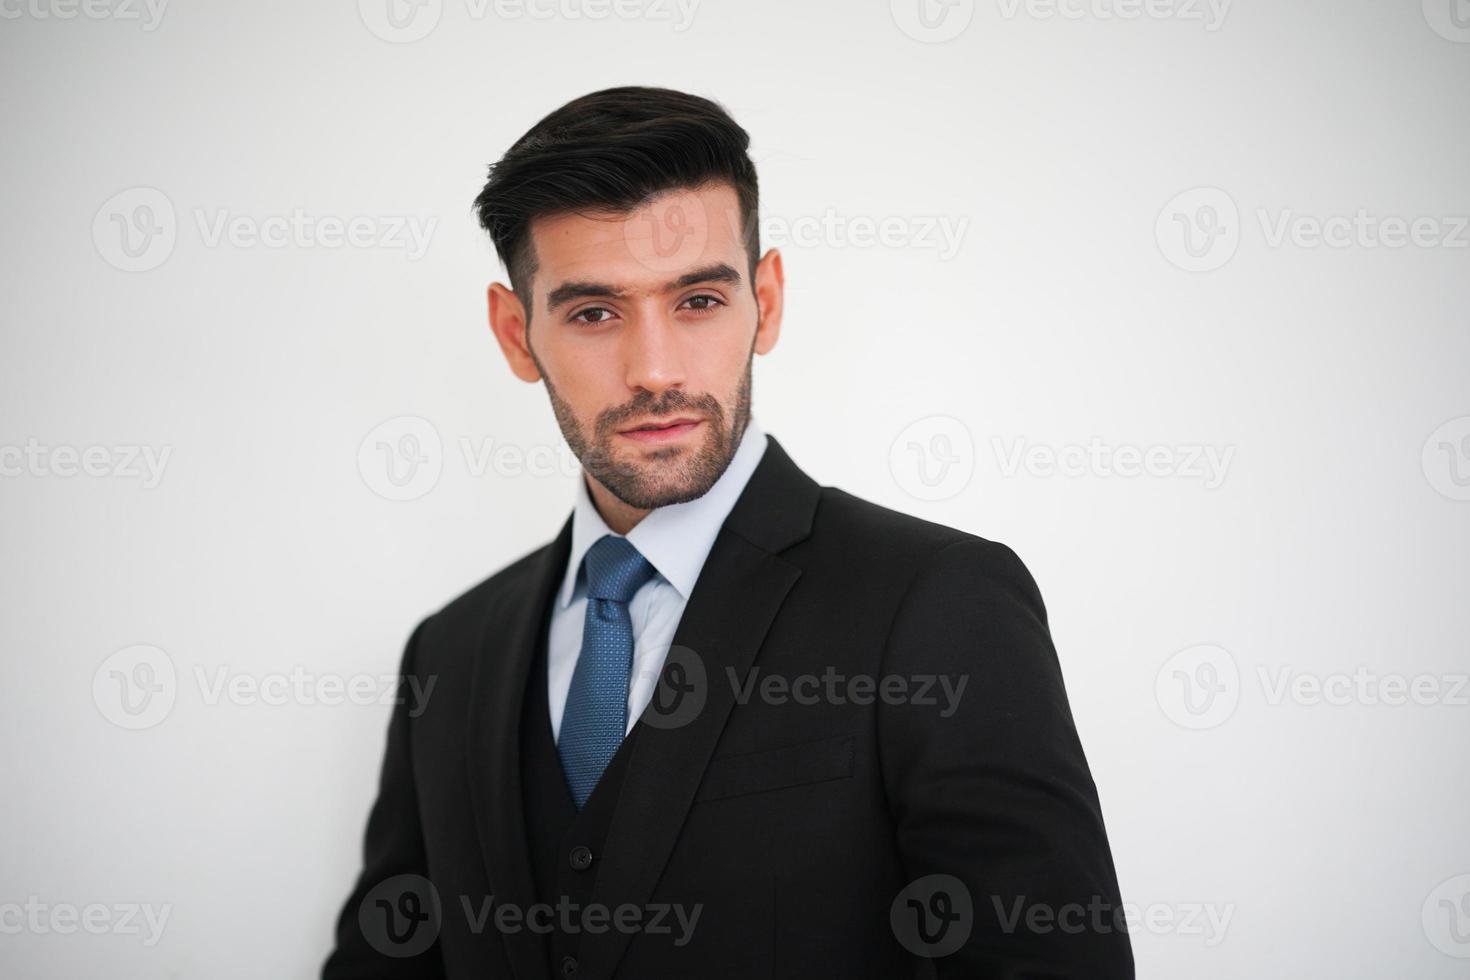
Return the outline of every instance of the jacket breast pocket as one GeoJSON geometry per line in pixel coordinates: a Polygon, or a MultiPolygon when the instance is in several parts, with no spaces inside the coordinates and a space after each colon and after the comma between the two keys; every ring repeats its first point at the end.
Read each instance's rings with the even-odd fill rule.
{"type": "Polygon", "coordinates": [[[750,753],[712,757],[695,798],[695,802],[731,797],[850,777],[853,771],[855,750],[854,735],[842,735],[750,753]]]}

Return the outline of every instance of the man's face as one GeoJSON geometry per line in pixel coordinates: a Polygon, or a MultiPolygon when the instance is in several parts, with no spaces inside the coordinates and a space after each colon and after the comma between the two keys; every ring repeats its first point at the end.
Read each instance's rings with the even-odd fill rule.
{"type": "Polygon", "coordinates": [[[779,294],[779,256],[772,252],[761,263],[759,299],[751,281],[735,189],[726,183],[669,191],[629,214],[555,215],[534,221],[530,229],[536,262],[529,298],[516,296],[531,325],[523,334],[530,364],[518,365],[511,304],[491,290],[491,322],[518,376],[543,379],[562,433],[588,473],[624,504],[642,511],[697,498],[707,492],[727,467],[750,419],[752,353],[773,347],[779,318],[779,295],[774,306],[769,301],[773,280],[779,294]]]}

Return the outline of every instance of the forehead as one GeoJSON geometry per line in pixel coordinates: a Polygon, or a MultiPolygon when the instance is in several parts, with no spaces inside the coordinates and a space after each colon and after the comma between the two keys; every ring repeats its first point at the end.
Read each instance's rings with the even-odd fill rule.
{"type": "Polygon", "coordinates": [[[565,280],[592,280],[632,290],[652,289],[681,273],[722,261],[738,269],[744,269],[742,227],[737,194],[732,186],[721,182],[694,189],[670,189],[627,213],[560,214],[535,219],[531,225],[531,238],[536,257],[535,289],[541,296],[565,280]]]}

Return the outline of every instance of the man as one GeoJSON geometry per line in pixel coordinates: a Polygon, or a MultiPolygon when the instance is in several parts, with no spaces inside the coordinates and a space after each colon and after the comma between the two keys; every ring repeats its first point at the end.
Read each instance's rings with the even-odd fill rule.
{"type": "Polygon", "coordinates": [[[515,376],[544,383],[561,430],[584,467],[573,512],[557,536],[421,621],[406,646],[403,678],[436,683],[426,704],[396,708],[366,838],[364,870],[342,912],[324,977],[585,978],[1132,977],[1131,954],[1099,803],[1069,709],[1040,594],[1021,561],[1005,546],[880,507],[811,480],[751,416],[752,355],[773,349],[783,320],[782,257],[758,250],[756,177],[745,132],[714,102],[665,89],[617,88],[579,98],[544,118],[495,165],[475,205],[511,280],[488,288],[489,323],[515,376]]]}

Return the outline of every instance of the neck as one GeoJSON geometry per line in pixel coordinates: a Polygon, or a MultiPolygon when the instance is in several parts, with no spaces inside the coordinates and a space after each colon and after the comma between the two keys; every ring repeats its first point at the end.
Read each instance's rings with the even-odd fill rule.
{"type": "Polygon", "coordinates": [[[584,472],[584,477],[592,500],[599,514],[610,529],[619,535],[625,535],[652,511],[633,507],[616,497],[597,480],[584,472]]]}

